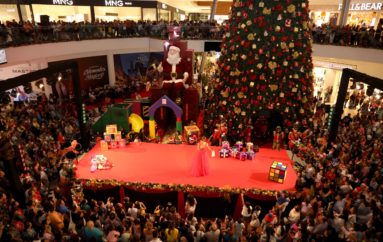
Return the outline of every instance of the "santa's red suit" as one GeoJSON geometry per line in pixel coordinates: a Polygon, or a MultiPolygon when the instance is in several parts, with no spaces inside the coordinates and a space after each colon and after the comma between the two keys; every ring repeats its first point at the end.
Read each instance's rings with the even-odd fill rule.
{"type": "Polygon", "coordinates": [[[163,80],[164,80],[163,84],[163,88],[166,89],[174,89],[172,88],[179,89],[185,89],[183,81],[184,77],[184,73],[187,69],[187,63],[182,58],[181,61],[176,66],[176,74],[175,81],[173,81],[172,74],[172,65],[168,63],[166,59],[162,61],[163,71],[163,80]]]}

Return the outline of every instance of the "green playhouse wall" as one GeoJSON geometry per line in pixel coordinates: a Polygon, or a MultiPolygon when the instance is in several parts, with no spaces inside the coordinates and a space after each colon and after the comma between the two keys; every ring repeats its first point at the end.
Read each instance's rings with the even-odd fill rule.
{"type": "Polygon", "coordinates": [[[131,104],[116,104],[111,107],[109,107],[107,111],[101,116],[93,126],[92,128],[95,133],[97,133],[104,134],[106,125],[113,124],[117,124],[118,130],[124,129],[128,133],[130,130],[129,123],[129,119],[128,119],[132,111],[131,110],[131,104]]]}

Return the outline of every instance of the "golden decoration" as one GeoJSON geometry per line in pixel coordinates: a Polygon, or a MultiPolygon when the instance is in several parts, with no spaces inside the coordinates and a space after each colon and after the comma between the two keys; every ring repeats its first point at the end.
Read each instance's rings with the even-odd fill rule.
{"type": "Polygon", "coordinates": [[[295,5],[291,4],[290,4],[287,9],[288,12],[290,13],[294,13],[296,9],[295,5]]]}
{"type": "Polygon", "coordinates": [[[277,63],[273,61],[269,61],[271,62],[268,62],[268,67],[272,70],[273,70],[277,67],[277,63]]]}
{"type": "Polygon", "coordinates": [[[247,36],[247,39],[250,41],[254,40],[255,38],[253,33],[249,33],[247,36]]]}
{"type": "Polygon", "coordinates": [[[262,12],[263,12],[264,15],[270,15],[271,13],[271,8],[264,8],[262,12]]]}
{"type": "Polygon", "coordinates": [[[276,91],[278,89],[278,85],[274,84],[270,84],[269,87],[271,91],[276,91]]]}

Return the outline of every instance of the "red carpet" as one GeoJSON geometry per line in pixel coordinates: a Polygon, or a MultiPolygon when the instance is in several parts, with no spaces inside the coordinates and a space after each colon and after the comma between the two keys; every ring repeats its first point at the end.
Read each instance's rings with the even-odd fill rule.
{"type": "MultiPolygon", "coordinates": [[[[191,161],[193,156],[196,152],[196,146],[188,145],[175,145],[144,143],[132,143],[125,147],[101,152],[99,145],[95,146],[92,150],[83,156],[78,165],[76,177],[80,179],[104,179],[115,180],[123,182],[134,182],[168,184],[187,184],[195,186],[230,187],[270,190],[293,190],[297,177],[292,167],[286,151],[285,150],[277,151],[267,148],[260,148],[260,152],[256,153],[256,157],[252,160],[241,161],[233,158],[210,158],[211,175],[204,177],[192,177],[190,174],[191,161]],[[268,174],[271,163],[275,160],[280,161],[288,165],[287,174],[287,178],[283,184],[276,183],[268,180],[268,174]],[[104,154],[115,166],[109,170],[98,170],[92,174],[90,171],[90,163],[91,157],[98,154],[104,154]]],[[[218,153],[218,147],[214,147],[217,155],[218,153]]]]}

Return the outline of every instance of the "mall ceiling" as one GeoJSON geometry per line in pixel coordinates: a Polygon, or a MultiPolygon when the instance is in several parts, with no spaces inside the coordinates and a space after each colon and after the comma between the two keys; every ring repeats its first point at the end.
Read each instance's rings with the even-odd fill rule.
{"type": "MultiPolygon", "coordinates": [[[[210,9],[213,1],[211,0],[161,0],[161,2],[166,3],[170,5],[183,10],[190,13],[196,12],[203,13],[210,13],[210,9]]],[[[227,15],[229,11],[232,1],[233,0],[218,0],[217,12],[215,13],[218,15],[227,15]]],[[[338,4],[343,2],[343,0],[309,0],[310,5],[338,5],[338,4]]]]}

